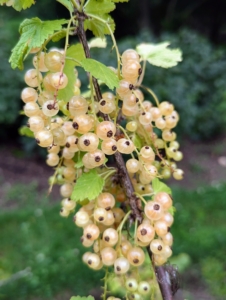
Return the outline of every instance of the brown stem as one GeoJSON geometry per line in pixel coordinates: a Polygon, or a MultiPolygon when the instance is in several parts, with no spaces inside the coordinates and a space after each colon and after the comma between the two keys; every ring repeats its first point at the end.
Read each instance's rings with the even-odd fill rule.
{"type": "MultiPolygon", "coordinates": [[[[139,208],[139,199],[135,195],[133,186],[130,178],[126,168],[124,160],[120,152],[116,152],[114,155],[119,174],[119,179],[124,189],[130,205],[132,211],[133,219],[138,220],[138,224],[142,222],[142,216],[141,211],[139,208]]],[[[162,294],[163,300],[172,300],[172,293],[169,285],[166,279],[166,275],[163,267],[157,267],[154,266],[160,288],[162,294]]],[[[86,36],[83,25],[84,19],[85,18],[84,14],[77,12],[78,22],[77,34],[80,41],[83,46],[86,57],[90,59],[90,52],[87,41],[86,36]]],[[[99,102],[102,98],[100,87],[96,78],[92,78],[96,96],[99,102]]],[[[102,114],[105,121],[109,121],[108,115],[102,114]]],[[[153,265],[152,255],[149,248],[148,251],[149,255],[153,265]]]]}

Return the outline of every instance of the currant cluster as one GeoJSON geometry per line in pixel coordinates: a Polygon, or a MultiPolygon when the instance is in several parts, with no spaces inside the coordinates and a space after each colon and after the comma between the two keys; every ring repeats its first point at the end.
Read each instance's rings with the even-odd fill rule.
{"type": "MultiPolygon", "coordinates": [[[[158,266],[163,265],[172,254],[173,237],[169,230],[173,223],[172,208],[172,199],[168,193],[153,191],[152,181],[156,178],[169,178],[171,173],[176,180],[183,179],[183,171],[177,168],[175,161],[180,161],[183,156],[179,148],[179,144],[176,140],[176,133],[172,130],[177,124],[179,117],[172,104],[166,101],[159,103],[155,96],[156,106],[146,99],[139,88],[142,80],[142,70],[138,53],[131,49],[125,51],[121,58],[122,65],[119,86],[116,90],[116,95],[111,92],[103,93],[101,101],[96,102],[89,97],[83,97],[80,92],[81,83],[75,69],[74,95],[68,102],[58,99],[59,91],[65,88],[69,80],[64,72],[65,60],[65,53],[57,49],[53,49],[47,53],[39,52],[34,56],[33,61],[34,68],[27,71],[24,78],[28,87],[24,88],[21,94],[21,98],[25,104],[24,109],[24,114],[29,117],[27,125],[33,133],[38,145],[47,148],[48,153],[46,162],[49,166],[56,167],[54,175],[50,181],[61,185],[60,192],[63,199],[60,214],[65,217],[74,212],[76,207],[76,202],[71,199],[71,195],[78,179],[83,174],[94,168],[103,173],[107,157],[114,155],[117,151],[131,156],[125,164],[136,194],[144,203],[143,222],[135,226],[132,239],[130,229],[124,227],[130,216],[126,194],[114,175],[107,180],[103,191],[91,201],[83,201],[74,217],[74,223],[83,230],[81,241],[84,247],[92,247],[92,251],[86,252],[83,256],[83,260],[91,269],[98,270],[105,266],[112,266],[116,275],[128,274],[125,284],[128,294],[133,299],[140,299],[150,292],[150,284],[145,281],[138,282],[133,276],[133,270],[143,265],[145,258],[145,248],[149,248],[153,256],[154,264],[158,266]],[[121,126],[120,119],[126,120],[125,128],[121,126]],[[76,166],[77,158],[81,158],[80,167],[76,166]],[[107,120],[102,118],[102,114],[109,115],[107,120]],[[148,202],[144,197],[149,197],[148,202]]],[[[110,296],[109,300],[118,299],[110,296]]]]}

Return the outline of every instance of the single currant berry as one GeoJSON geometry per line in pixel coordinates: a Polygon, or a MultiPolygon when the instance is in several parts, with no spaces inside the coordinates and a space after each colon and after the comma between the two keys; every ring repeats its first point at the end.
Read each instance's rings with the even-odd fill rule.
{"type": "Polygon", "coordinates": [[[102,249],[101,252],[100,251],[102,261],[105,266],[112,266],[117,258],[117,254],[115,250],[113,248],[109,247],[106,247],[102,249]]]}
{"type": "Polygon", "coordinates": [[[105,221],[107,217],[107,213],[105,209],[100,207],[101,208],[96,208],[94,211],[94,215],[93,215],[95,220],[100,223],[104,223],[104,221],[105,221]]]}
{"type": "Polygon", "coordinates": [[[90,224],[88,225],[84,228],[84,232],[83,233],[86,238],[93,241],[97,239],[99,236],[100,232],[98,226],[94,224],[90,224]]]}
{"type": "Polygon", "coordinates": [[[71,198],[66,198],[64,199],[63,199],[62,203],[63,207],[69,210],[71,210],[75,209],[76,205],[76,202],[70,199],[71,198]]]}
{"type": "Polygon", "coordinates": [[[148,201],[145,206],[144,209],[145,214],[147,218],[149,218],[151,220],[158,220],[163,216],[164,212],[164,211],[161,204],[155,201],[148,201]]]}
{"type": "Polygon", "coordinates": [[[115,203],[115,199],[113,195],[109,193],[105,192],[106,193],[101,193],[97,198],[97,205],[100,207],[102,207],[106,209],[107,210],[109,210],[114,207],[115,203]]]}
{"type": "Polygon", "coordinates": [[[59,72],[61,69],[64,62],[64,58],[62,54],[58,51],[51,51],[45,55],[45,60],[44,58],[45,66],[52,72],[59,72]]]}
{"type": "Polygon", "coordinates": [[[133,278],[129,278],[128,280],[127,278],[125,285],[127,290],[131,292],[135,292],[137,290],[138,286],[137,280],[133,278]]]}
{"type": "Polygon", "coordinates": [[[80,227],[84,227],[88,225],[90,220],[90,218],[89,214],[85,211],[79,211],[75,214],[74,219],[74,221],[77,226],[80,227]]]}
{"type": "Polygon", "coordinates": [[[24,103],[33,102],[37,101],[38,97],[38,95],[37,91],[33,88],[29,87],[25,88],[24,88],[21,93],[21,98],[24,103]]]}
{"type": "Polygon", "coordinates": [[[150,243],[154,238],[155,234],[155,230],[153,226],[149,224],[148,224],[143,223],[139,225],[137,229],[137,237],[140,241],[145,243],[149,242],[150,243]]]}
{"type": "Polygon", "coordinates": [[[172,199],[169,194],[168,194],[165,192],[161,192],[157,193],[154,197],[154,201],[161,203],[164,210],[168,210],[172,205],[172,199]]]}
{"type": "Polygon", "coordinates": [[[114,270],[116,274],[123,274],[127,273],[130,267],[130,263],[129,262],[126,258],[122,257],[118,258],[117,258],[114,263],[114,270]]]}
{"type": "Polygon", "coordinates": [[[151,288],[149,283],[145,281],[141,281],[140,283],[139,281],[138,289],[138,293],[142,295],[147,295],[150,291],[151,288]]]}
{"type": "MultiPolygon", "coordinates": [[[[103,234],[103,241],[105,242],[106,246],[110,246],[113,247],[118,241],[118,233],[115,229],[111,228],[109,228],[105,230],[103,234]]],[[[105,211],[106,213],[106,210],[105,211]]]]}
{"type": "Polygon", "coordinates": [[[130,249],[127,254],[127,258],[130,264],[134,266],[139,266],[143,264],[145,257],[144,251],[139,247],[134,247],[130,249]]]}
{"type": "Polygon", "coordinates": [[[158,239],[154,239],[150,244],[150,249],[152,252],[152,253],[156,254],[160,254],[164,253],[164,246],[165,246],[162,240],[158,239]]]}
{"type": "Polygon", "coordinates": [[[117,140],[117,147],[119,152],[126,154],[131,154],[135,149],[135,147],[132,141],[124,138],[117,140]]]}

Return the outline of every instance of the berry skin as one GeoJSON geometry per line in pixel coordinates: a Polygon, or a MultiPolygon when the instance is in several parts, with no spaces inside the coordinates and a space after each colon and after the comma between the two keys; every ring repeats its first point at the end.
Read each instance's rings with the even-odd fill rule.
{"type": "Polygon", "coordinates": [[[134,247],[130,249],[129,250],[127,254],[127,258],[130,264],[134,266],[139,266],[143,264],[145,257],[144,251],[139,247],[134,247]]]}
{"type": "Polygon", "coordinates": [[[130,263],[129,262],[126,258],[122,257],[121,257],[117,259],[116,259],[114,263],[114,270],[116,274],[123,274],[127,273],[130,267],[130,263]]]}
{"type": "Polygon", "coordinates": [[[102,261],[105,266],[110,266],[114,265],[114,263],[117,257],[117,253],[116,252],[113,248],[109,247],[106,247],[102,249],[101,252],[100,251],[102,261]]]}
{"type": "Polygon", "coordinates": [[[144,209],[146,217],[150,219],[151,220],[158,220],[163,216],[164,212],[164,211],[161,204],[157,202],[153,201],[148,201],[145,206],[144,209]]]}

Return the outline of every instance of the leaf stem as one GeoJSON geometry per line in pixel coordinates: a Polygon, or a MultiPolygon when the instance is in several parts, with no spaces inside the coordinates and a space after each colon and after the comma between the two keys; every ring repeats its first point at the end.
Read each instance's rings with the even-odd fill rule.
{"type": "Polygon", "coordinates": [[[139,86],[144,89],[149,93],[151,94],[155,101],[157,106],[159,107],[159,101],[156,95],[151,89],[146,87],[147,86],[141,85],[139,86]]]}

